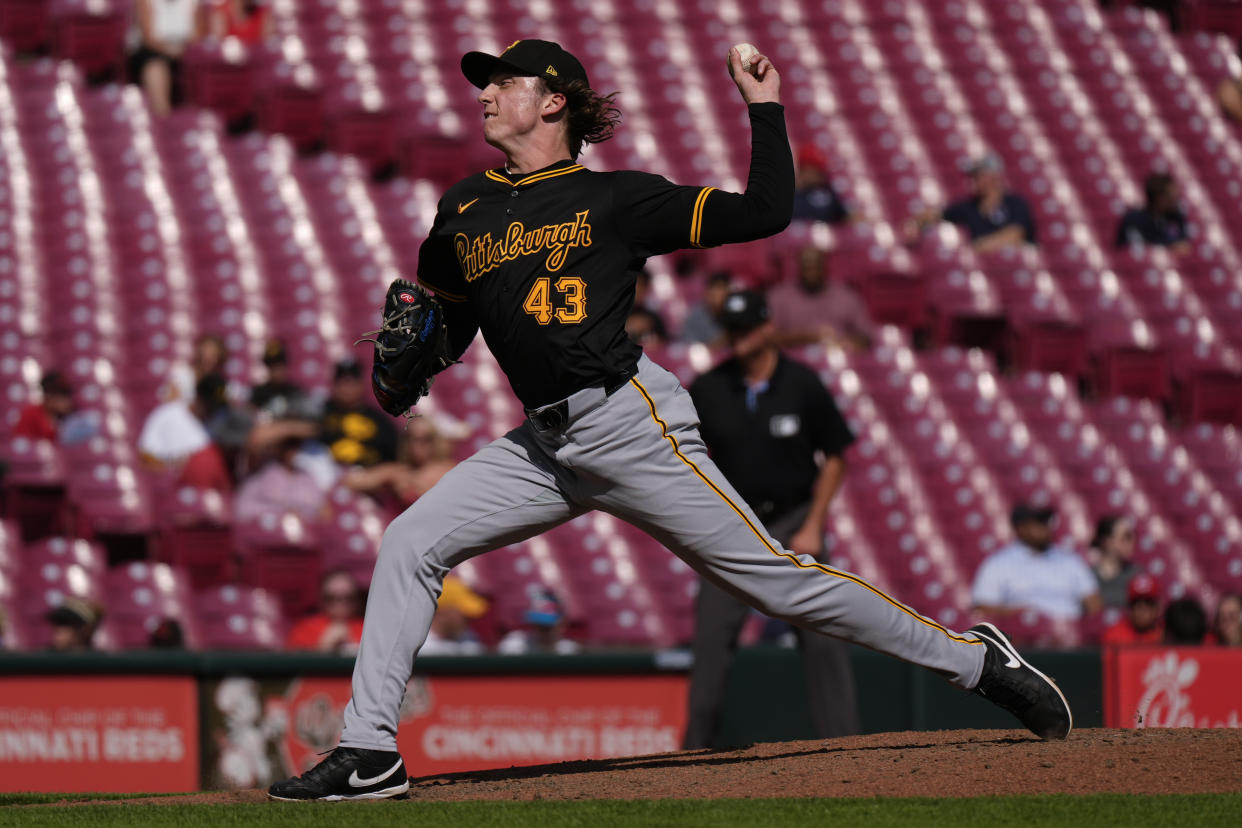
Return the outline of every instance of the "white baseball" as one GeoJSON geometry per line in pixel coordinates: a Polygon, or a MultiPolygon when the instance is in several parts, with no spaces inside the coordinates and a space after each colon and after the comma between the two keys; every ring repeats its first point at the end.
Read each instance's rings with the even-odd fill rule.
{"type": "Polygon", "coordinates": [[[759,54],[758,50],[753,44],[746,42],[737,44],[733,47],[739,54],[740,61],[744,69],[754,76],[757,67],[751,64],[751,59],[759,54]]]}

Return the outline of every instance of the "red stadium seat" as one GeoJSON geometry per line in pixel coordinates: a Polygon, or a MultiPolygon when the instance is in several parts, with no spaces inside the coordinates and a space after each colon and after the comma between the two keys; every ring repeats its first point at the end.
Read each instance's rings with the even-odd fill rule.
{"type": "Polygon", "coordinates": [[[196,106],[217,112],[227,123],[236,122],[253,112],[255,104],[255,68],[249,60],[244,45],[232,38],[221,41],[203,40],[190,46],[184,54],[182,83],[187,100],[196,106]]]}
{"type": "Polygon", "coordinates": [[[1226,424],[1242,423],[1242,375],[1224,371],[1211,371],[1199,373],[1182,382],[1178,397],[1178,409],[1181,416],[1187,422],[1211,421],[1226,424]]]}
{"type": "Polygon", "coordinates": [[[53,53],[61,58],[74,61],[88,77],[124,82],[125,37],[130,22],[122,11],[104,4],[92,3],[81,0],[60,0],[50,3],[53,9],[51,24],[53,53]]]}
{"type": "Polygon", "coordinates": [[[287,617],[296,617],[317,606],[319,580],[322,573],[322,555],[312,529],[290,513],[282,516],[266,515],[254,522],[235,526],[234,535],[239,557],[240,573],[244,582],[254,587],[267,590],[278,596],[287,617]]]}
{"type": "Polygon", "coordinates": [[[48,0],[5,0],[0,6],[0,35],[18,51],[36,52],[44,48],[49,44],[51,33],[51,26],[48,0]]]}

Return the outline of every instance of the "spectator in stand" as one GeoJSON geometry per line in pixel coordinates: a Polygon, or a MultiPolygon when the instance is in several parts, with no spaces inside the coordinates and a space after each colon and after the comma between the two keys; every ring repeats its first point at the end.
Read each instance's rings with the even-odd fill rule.
{"type": "Polygon", "coordinates": [[[1037,244],[1035,224],[1029,205],[1023,197],[1007,190],[1002,160],[995,153],[988,153],[975,160],[967,169],[974,185],[974,195],[948,205],[943,212],[943,219],[966,228],[970,235],[973,247],[979,251],[988,251],[1019,244],[1037,244]]]}
{"type": "Polygon", "coordinates": [[[796,159],[796,179],[792,219],[797,220],[815,220],[834,224],[851,220],[851,211],[833,187],[828,177],[828,162],[822,151],[815,144],[805,143],[798,148],[796,159]]]}
{"type": "Polygon", "coordinates": [[[836,344],[849,350],[860,351],[870,347],[875,327],[864,301],[857,291],[840,281],[829,277],[825,252],[811,243],[799,249],[797,278],[793,283],[784,282],[773,288],[768,298],[778,346],[794,346],[812,343],[836,344]]]}
{"type": "Polygon", "coordinates": [[[1160,589],[1155,580],[1147,574],[1137,574],[1129,582],[1127,590],[1128,598],[1127,615],[1103,632],[1101,639],[1101,645],[1160,644],[1164,635],[1161,625],[1160,589]]]}
{"type": "Polygon", "coordinates": [[[222,373],[210,372],[200,377],[195,386],[195,397],[192,407],[193,414],[203,423],[213,444],[218,450],[226,469],[235,469],[250,440],[256,420],[249,410],[241,406],[233,404],[229,397],[228,387],[222,373]]]}
{"type": "Polygon", "coordinates": [[[384,503],[403,510],[424,494],[456,464],[452,457],[452,443],[429,417],[421,416],[411,420],[401,438],[401,456],[398,462],[382,463],[370,468],[356,468],[345,474],[341,481],[347,488],[369,494],[384,503]]]}
{"type": "Polygon", "coordinates": [[[1220,83],[1217,88],[1217,99],[1224,115],[1235,122],[1242,124],[1242,78],[1227,78],[1220,83]]]}
{"type": "Polygon", "coordinates": [[[1189,249],[1187,221],[1179,205],[1179,187],[1170,174],[1156,173],[1148,176],[1144,185],[1146,205],[1129,209],[1123,216],[1119,224],[1115,243],[1117,247],[1142,244],[1168,247],[1175,252],[1182,252],[1189,249]]]}
{"type": "Polygon", "coordinates": [[[637,274],[635,286],[635,296],[631,314],[627,321],[626,329],[631,339],[641,345],[646,344],[664,345],[668,339],[668,327],[659,311],[654,308],[655,301],[652,290],[652,275],[647,269],[643,268],[637,274]]]}
{"type": "Polygon", "coordinates": [[[625,330],[630,339],[641,347],[663,347],[668,341],[667,330],[662,319],[659,314],[643,306],[635,305],[626,320],[625,330]]]}
{"type": "Polygon", "coordinates": [[[55,371],[49,371],[44,374],[41,380],[42,401],[26,405],[13,429],[13,436],[22,436],[34,440],[46,440],[53,441],[57,440],[60,424],[75,410],[72,389],[62,373],[55,371]]]}
{"type": "Polygon", "coordinates": [[[228,351],[227,346],[222,338],[213,334],[205,334],[195,339],[192,365],[196,381],[210,375],[217,375],[223,378],[225,374],[225,368],[228,358],[228,351]]]}
{"type": "Polygon", "coordinates": [[[320,421],[321,440],[329,449],[334,459],[343,466],[373,466],[383,462],[393,462],[396,458],[398,434],[391,418],[367,404],[371,394],[369,382],[364,380],[361,366],[355,359],[347,358],[337,363],[329,397],[324,406],[320,421]]]}
{"type": "Polygon", "coordinates": [[[93,637],[103,617],[103,610],[93,602],[76,597],[65,597],[60,604],[45,616],[52,627],[52,635],[49,647],[56,652],[79,652],[93,649],[93,637]]]}
{"type": "Polygon", "coordinates": [[[995,153],[988,153],[972,161],[966,169],[973,182],[973,194],[950,204],[942,211],[928,210],[916,216],[909,235],[916,236],[918,231],[942,220],[961,226],[969,233],[974,250],[985,252],[1021,244],[1037,244],[1037,237],[1034,219],[1028,203],[1022,196],[1007,189],[1002,161],[995,153]]]}
{"type": "Polygon", "coordinates": [[[1101,605],[1096,578],[1089,566],[1073,551],[1053,543],[1055,509],[1020,503],[1011,511],[1011,522],[1015,535],[1015,540],[991,554],[982,564],[975,576],[972,593],[976,612],[984,618],[1000,620],[1028,609],[1033,609],[1052,619],[1077,620],[1085,613],[1097,612],[1101,605]]]}
{"type": "Polygon", "coordinates": [[[170,371],[169,377],[160,391],[161,402],[147,417],[139,434],[138,445],[140,456],[152,469],[179,467],[192,455],[212,444],[204,425],[191,409],[195,399],[195,381],[193,372],[188,366],[176,365],[170,371]]]}
{"type": "Polygon", "coordinates": [[[636,275],[635,283],[634,306],[648,308],[652,300],[652,277],[650,271],[645,268],[641,268],[636,275]]]}
{"type": "Polygon", "coordinates": [[[148,642],[148,647],[152,649],[180,650],[185,648],[185,636],[180,622],[171,618],[163,618],[151,633],[148,642]]]}
{"type": "Polygon", "coordinates": [[[683,324],[681,340],[688,343],[700,343],[712,346],[724,345],[724,331],[719,322],[719,317],[724,300],[732,288],[732,273],[723,270],[713,272],[707,275],[703,298],[690,309],[683,324]]]}
{"type": "Polygon", "coordinates": [[[192,370],[188,366],[179,365],[172,368],[169,379],[161,390],[163,401],[147,417],[140,432],[138,444],[140,458],[148,469],[169,473],[176,485],[225,492],[231,491],[232,483],[225,457],[214,443],[200,416],[205,409],[199,400],[192,370]]]}
{"type": "Polygon", "coordinates": [[[248,47],[259,44],[271,33],[272,23],[268,0],[206,0],[205,21],[205,33],[212,38],[235,37],[248,47]]]}
{"type": "Polygon", "coordinates": [[[1201,604],[1193,597],[1184,597],[1169,603],[1164,612],[1164,643],[1171,646],[1182,646],[1201,645],[1207,640],[1208,634],[1207,616],[1201,604]]]}
{"type": "Polygon", "coordinates": [[[1135,525],[1131,518],[1118,515],[1103,516],[1098,522],[1088,553],[1088,559],[1096,576],[1102,605],[1106,607],[1125,608],[1132,599],[1127,597],[1127,586],[1138,571],[1132,560],[1135,548],[1135,525]]]}
{"type": "Polygon", "coordinates": [[[180,99],[181,58],[187,46],[202,35],[202,21],[199,12],[199,0],[136,0],[135,11],[138,45],[130,58],[130,77],[144,89],[151,110],[158,116],[166,115],[180,99]]]}
{"type": "Polygon", "coordinates": [[[1215,621],[1213,627],[1213,633],[1217,644],[1224,646],[1242,647],[1242,595],[1234,593],[1223,596],[1218,605],[1215,621]]]}
{"type": "Polygon", "coordinates": [[[325,491],[316,475],[296,462],[305,437],[292,435],[282,439],[276,444],[273,457],[238,487],[235,498],[234,515],[238,521],[253,521],[266,514],[286,515],[291,513],[306,521],[317,521],[324,505],[325,491]]]}
{"type": "Polygon", "coordinates": [[[530,592],[531,605],[523,614],[524,627],[510,631],[498,643],[497,650],[500,654],[517,655],[534,653],[564,655],[575,654],[582,649],[577,642],[564,637],[566,622],[562,603],[553,591],[543,586],[531,585],[530,592]]]}
{"type": "Polygon", "coordinates": [[[258,411],[265,412],[275,419],[281,419],[292,416],[298,416],[308,413],[311,408],[311,402],[305,390],[291,380],[286,350],[281,340],[273,339],[266,343],[262,360],[267,372],[267,380],[251,389],[249,400],[251,406],[258,411]]]}
{"type": "Polygon", "coordinates": [[[470,622],[481,617],[487,612],[489,605],[487,601],[472,590],[456,576],[450,575],[445,578],[442,590],[427,638],[418,652],[418,656],[453,655],[479,655],[485,650],[470,628],[470,622]]]}
{"type": "Polygon", "coordinates": [[[345,570],[332,570],[324,574],[320,581],[320,611],[295,623],[288,637],[287,648],[297,650],[312,650],[350,655],[356,652],[361,638],[363,619],[362,590],[352,574],[345,570]]]}

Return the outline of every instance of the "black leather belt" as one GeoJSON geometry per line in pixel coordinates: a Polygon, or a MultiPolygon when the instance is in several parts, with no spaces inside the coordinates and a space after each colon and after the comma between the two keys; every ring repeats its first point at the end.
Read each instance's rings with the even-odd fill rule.
{"type": "MultiPolygon", "coordinates": [[[[601,388],[597,386],[592,386],[578,392],[556,403],[533,410],[526,410],[527,416],[533,427],[540,432],[562,428],[569,424],[571,419],[571,401],[575,396],[593,388],[601,388]]],[[[604,398],[609,397],[626,385],[632,377],[636,374],[636,370],[632,370],[602,388],[604,398]]]]}

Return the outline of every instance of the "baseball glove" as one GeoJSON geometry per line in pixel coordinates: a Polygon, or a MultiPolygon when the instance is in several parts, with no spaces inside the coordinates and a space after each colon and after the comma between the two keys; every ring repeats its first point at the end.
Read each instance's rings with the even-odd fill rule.
{"type": "Polygon", "coordinates": [[[404,279],[396,279],[389,288],[385,299],[382,327],[377,331],[370,332],[357,342],[370,341],[374,343],[372,386],[375,399],[384,410],[394,417],[405,414],[420,398],[428,393],[434,375],[455,361],[450,357],[447,330],[442,306],[418,285],[404,279]]]}

